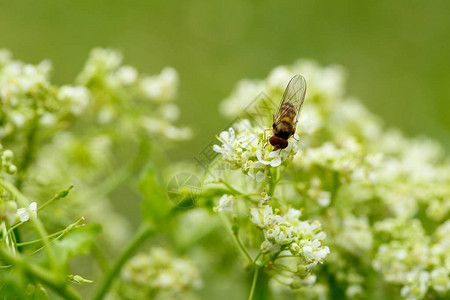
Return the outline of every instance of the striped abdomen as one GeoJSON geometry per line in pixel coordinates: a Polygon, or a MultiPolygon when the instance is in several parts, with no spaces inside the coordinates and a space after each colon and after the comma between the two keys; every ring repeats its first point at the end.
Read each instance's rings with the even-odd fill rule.
{"type": "Polygon", "coordinates": [[[280,115],[278,120],[277,121],[290,124],[291,125],[293,124],[297,111],[292,103],[286,102],[288,103],[283,103],[280,108],[280,115]]]}

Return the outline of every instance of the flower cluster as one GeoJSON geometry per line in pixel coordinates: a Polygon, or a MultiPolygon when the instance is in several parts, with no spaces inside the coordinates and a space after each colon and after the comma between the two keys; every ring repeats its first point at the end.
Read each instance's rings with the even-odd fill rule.
{"type": "Polygon", "coordinates": [[[267,204],[258,208],[252,208],[250,212],[250,219],[253,224],[263,231],[265,239],[260,246],[261,253],[266,254],[275,259],[285,257],[289,257],[289,262],[292,262],[291,258],[296,258],[296,270],[294,277],[290,280],[295,280],[298,276],[303,277],[310,274],[312,269],[319,263],[323,263],[324,259],[330,252],[329,247],[321,245],[326,235],[322,230],[319,222],[300,221],[301,211],[291,208],[283,215],[277,214],[278,210],[267,204]]]}
{"type": "MultiPolygon", "coordinates": [[[[92,221],[99,221],[103,224],[105,241],[119,247],[128,236],[129,223],[122,215],[115,213],[112,205],[103,201],[115,196],[108,194],[118,186],[111,186],[99,193],[97,188],[111,179],[119,169],[122,173],[121,180],[114,182],[118,185],[139,173],[141,167],[147,164],[150,157],[160,157],[163,148],[173,145],[175,141],[185,140],[193,136],[190,128],[176,125],[180,112],[176,103],[179,79],[177,71],[169,67],[164,68],[158,75],[146,75],[138,72],[134,67],[122,64],[122,55],[117,50],[96,48],[90,54],[84,67],[73,84],[57,86],[49,81],[51,66],[48,61],[34,66],[13,60],[7,51],[0,52],[0,101],[4,104],[0,113],[0,135],[14,151],[20,164],[25,165],[25,170],[18,176],[23,185],[24,192],[40,202],[52,198],[54,191],[43,186],[63,187],[69,184],[77,186],[71,198],[60,204],[53,205],[43,213],[58,216],[61,223],[54,226],[60,227],[81,212],[92,221]],[[102,211],[102,218],[98,217],[98,211],[102,211]]],[[[14,172],[14,166],[7,165],[11,155],[6,151],[2,158],[3,171],[14,172]]]]}
{"type": "Polygon", "coordinates": [[[0,163],[1,167],[0,168],[1,172],[4,172],[11,175],[12,174],[16,173],[17,169],[17,168],[13,163],[14,155],[13,151],[12,151],[8,149],[3,149],[3,147],[0,143],[0,163]]]}
{"type": "Polygon", "coordinates": [[[217,206],[212,209],[216,212],[225,211],[231,211],[236,199],[231,195],[225,194],[219,199],[219,203],[218,206],[217,206]]]}
{"type": "Polygon", "coordinates": [[[396,219],[388,219],[375,224],[375,228],[378,234],[383,235],[388,241],[380,245],[375,259],[373,263],[375,269],[381,272],[387,281],[402,285],[401,294],[405,299],[420,299],[424,297],[428,291],[432,289],[443,296],[450,288],[450,259],[447,254],[450,253],[450,220],[443,224],[437,229],[432,237],[428,237],[425,232],[420,223],[415,219],[407,221],[396,219]]]}
{"type": "MultiPolygon", "coordinates": [[[[277,186],[276,190],[270,190],[272,181],[263,170],[249,176],[268,180],[267,188],[275,207],[287,213],[289,207],[301,207],[304,215],[319,220],[327,233],[327,244],[331,251],[327,258],[327,276],[332,276],[344,291],[348,298],[375,295],[376,291],[370,287],[370,280],[381,280],[366,276],[375,272],[387,282],[397,284],[399,297],[410,299],[421,299],[435,295],[446,296],[448,292],[449,271],[448,264],[448,241],[440,237],[448,226],[445,222],[450,216],[450,162],[439,144],[427,138],[407,138],[397,129],[385,128],[380,118],[372,113],[357,99],[345,95],[346,74],[340,66],[332,66],[323,68],[312,62],[300,61],[288,66],[276,67],[264,80],[241,80],[230,96],[221,103],[220,107],[222,115],[230,117],[242,117],[242,113],[248,115],[255,98],[265,105],[279,101],[288,81],[296,74],[301,74],[306,78],[308,86],[303,110],[298,122],[297,133],[301,139],[295,146],[294,156],[282,161],[286,166],[289,160],[285,176],[279,172],[274,176],[277,186]]],[[[254,135],[252,147],[240,146],[246,135],[237,130],[224,131],[219,137],[223,144],[214,148],[233,169],[241,169],[247,174],[247,165],[252,165],[261,158],[275,156],[269,147],[265,155],[257,155],[256,151],[262,147],[261,138],[264,128],[251,128],[246,130],[254,135]]],[[[278,247],[290,242],[293,234],[289,226],[281,226],[269,234],[265,231],[264,251],[277,251],[278,247]]],[[[252,209],[252,221],[258,223],[267,215],[279,215],[268,206],[252,209]]],[[[322,269],[317,268],[317,286],[326,286],[333,295],[333,287],[322,281],[322,269]]],[[[265,167],[274,172],[279,162],[273,157],[265,167]]],[[[239,186],[238,190],[245,194],[253,193],[251,189],[239,186]]],[[[229,178],[229,185],[236,186],[233,178],[229,178]]],[[[266,124],[270,124],[270,112],[266,124]]],[[[227,207],[224,199],[222,207],[227,207]]],[[[233,197],[240,196],[234,192],[233,197]]]]}
{"type": "Polygon", "coordinates": [[[122,56],[120,52],[110,49],[97,48],[92,50],[84,68],[77,78],[77,82],[89,88],[93,96],[93,102],[91,106],[92,112],[98,123],[104,125],[112,124],[126,127],[126,134],[130,134],[130,127],[141,128],[153,137],[164,137],[170,140],[183,140],[188,139],[193,135],[189,127],[178,127],[173,124],[179,119],[179,108],[172,102],[176,98],[178,87],[178,74],[176,70],[170,67],[164,68],[160,74],[150,76],[139,73],[134,67],[127,65],[122,65],[122,56]]]}
{"type": "Polygon", "coordinates": [[[26,208],[17,208],[17,202],[10,200],[6,200],[6,197],[0,204],[0,221],[6,221],[8,225],[14,225],[18,221],[22,222],[26,222],[30,219],[30,215],[36,216],[37,212],[37,203],[33,202],[26,208]]]}
{"type": "Polygon", "coordinates": [[[45,128],[51,128],[61,122],[71,113],[77,114],[81,113],[89,101],[89,92],[84,86],[66,86],[58,87],[50,82],[50,75],[52,68],[51,64],[47,59],[36,65],[26,64],[17,60],[13,60],[11,53],[5,49],[0,49],[0,100],[2,104],[2,109],[0,113],[0,138],[5,139],[20,139],[23,133],[28,131],[37,126],[41,126],[45,128]]]}
{"type": "Polygon", "coordinates": [[[121,273],[120,282],[116,289],[117,295],[120,299],[143,299],[151,297],[153,299],[189,299],[195,290],[199,289],[202,285],[202,281],[195,265],[188,259],[175,257],[163,248],[155,247],[147,252],[142,252],[131,258],[124,267],[121,273]]]}
{"type": "Polygon", "coordinates": [[[221,154],[223,161],[229,165],[230,169],[234,170],[239,169],[245,174],[259,182],[263,182],[269,172],[270,168],[274,168],[286,163],[297,153],[298,149],[295,141],[290,141],[288,147],[274,151],[267,138],[265,139],[261,129],[256,127],[252,127],[250,121],[246,120],[242,120],[235,124],[235,128],[229,128],[228,131],[224,131],[219,134],[218,139],[222,144],[213,146],[213,150],[221,154]]]}

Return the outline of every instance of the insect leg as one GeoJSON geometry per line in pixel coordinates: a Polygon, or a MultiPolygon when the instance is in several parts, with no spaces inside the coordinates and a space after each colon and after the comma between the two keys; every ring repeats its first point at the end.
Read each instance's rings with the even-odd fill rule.
{"type": "Polygon", "coordinates": [[[296,129],[295,127],[292,133],[292,138],[297,141],[299,141],[299,140],[295,138],[295,135],[296,129]]]}
{"type": "Polygon", "coordinates": [[[268,129],[264,130],[264,139],[265,141],[267,137],[266,136],[266,132],[269,131],[273,131],[273,129],[268,129]]]}
{"type": "Polygon", "coordinates": [[[263,140],[267,142],[265,142],[263,149],[264,148],[268,145],[268,141],[265,140],[267,139],[266,136],[266,132],[269,131],[273,131],[273,129],[267,129],[265,130],[264,131],[264,136],[263,140]]]}

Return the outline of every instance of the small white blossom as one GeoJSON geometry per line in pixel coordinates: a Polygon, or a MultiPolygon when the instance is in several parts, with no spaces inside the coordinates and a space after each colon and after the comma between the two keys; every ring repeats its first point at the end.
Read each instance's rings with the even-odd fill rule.
{"type": "Polygon", "coordinates": [[[31,202],[27,210],[27,208],[19,208],[17,211],[17,215],[19,218],[21,222],[25,222],[29,220],[31,214],[35,216],[37,215],[37,203],[35,202],[31,202]]]}
{"type": "Polygon", "coordinates": [[[110,74],[119,68],[123,58],[121,53],[117,51],[111,49],[95,48],[91,52],[82,72],[80,74],[76,80],[82,84],[88,84],[92,79],[106,79],[107,74],[110,74]]]}
{"type": "Polygon", "coordinates": [[[89,90],[83,86],[62,86],[58,92],[58,99],[63,102],[67,103],[71,112],[75,115],[80,115],[83,111],[89,104],[89,90]]]}
{"type": "Polygon", "coordinates": [[[170,67],[165,67],[159,75],[151,76],[146,77],[141,80],[141,88],[148,98],[155,100],[169,101],[175,98],[178,87],[178,74],[176,70],[170,67]]]}
{"type": "Polygon", "coordinates": [[[128,66],[122,66],[114,73],[109,75],[108,78],[108,82],[109,86],[118,88],[118,87],[130,85],[136,82],[138,77],[138,73],[136,69],[134,67],[128,66]]]}
{"type": "Polygon", "coordinates": [[[202,287],[202,282],[199,271],[191,261],[185,258],[180,258],[174,257],[166,250],[160,247],[156,247],[146,253],[142,252],[133,257],[127,262],[122,270],[119,285],[132,287],[126,290],[126,298],[139,298],[140,291],[144,289],[151,292],[153,296],[157,296],[161,295],[170,299],[176,299],[186,296],[186,294],[202,287]]]}
{"type": "Polygon", "coordinates": [[[325,207],[329,206],[331,201],[331,193],[327,191],[320,191],[318,196],[317,201],[318,202],[320,206],[325,207]]]}
{"type": "Polygon", "coordinates": [[[230,128],[226,131],[220,132],[218,139],[223,145],[213,145],[213,150],[222,155],[222,160],[229,164],[231,169],[241,169],[246,174],[258,182],[262,182],[267,177],[269,169],[280,166],[284,162],[292,158],[298,150],[296,143],[291,139],[288,146],[284,149],[274,151],[271,145],[263,137],[262,131],[258,128],[252,128],[248,120],[243,120],[235,125],[236,129],[230,128]]]}
{"type": "Polygon", "coordinates": [[[235,200],[235,198],[226,194],[225,194],[220,198],[219,203],[220,204],[212,209],[216,212],[225,211],[231,211],[233,207],[235,200]]]}
{"type": "Polygon", "coordinates": [[[229,117],[234,117],[238,115],[247,108],[250,103],[264,91],[264,85],[262,81],[257,81],[245,79],[238,83],[236,87],[228,98],[223,100],[220,104],[219,109],[222,114],[229,117]]]}
{"type": "Polygon", "coordinates": [[[282,247],[287,247],[291,254],[303,259],[305,263],[296,267],[303,270],[301,273],[308,274],[318,263],[322,263],[331,250],[326,246],[322,246],[322,240],[326,237],[325,233],[321,232],[320,223],[316,222],[311,223],[306,221],[300,221],[301,211],[291,208],[283,215],[274,214],[272,207],[269,204],[259,208],[252,208],[250,212],[250,221],[263,231],[265,239],[261,245],[261,249],[262,253],[276,253],[281,251],[282,247]]]}
{"type": "Polygon", "coordinates": [[[271,206],[267,205],[262,208],[252,208],[250,211],[251,216],[250,220],[257,226],[261,228],[267,228],[269,225],[273,217],[273,210],[271,206]]]}

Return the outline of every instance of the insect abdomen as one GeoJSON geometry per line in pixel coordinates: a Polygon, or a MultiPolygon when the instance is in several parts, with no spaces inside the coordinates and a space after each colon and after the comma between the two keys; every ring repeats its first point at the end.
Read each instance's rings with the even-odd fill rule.
{"type": "Polygon", "coordinates": [[[280,109],[281,114],[280,119],[281,122],[285,122],[291,124],[292,124],[294,119],[296,115],[296,110],[293,104],[291,103],[283,103],[280,109]]]}

